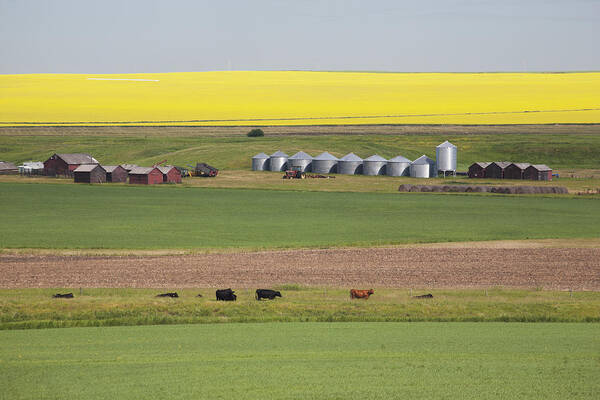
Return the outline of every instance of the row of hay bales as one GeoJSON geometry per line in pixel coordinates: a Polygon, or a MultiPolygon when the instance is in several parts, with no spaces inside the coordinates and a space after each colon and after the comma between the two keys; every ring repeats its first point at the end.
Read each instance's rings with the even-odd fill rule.
{"type": "Polygon", "coordinates": [[[404,184],[399,186],[399,192],[448,192],[452,193],[463,192],[478,192],[483,193],[487,192],[491,193],[512,194],[567,194],[568,192],[567,188],[563,187],[531,186],[519,185],[521,186],[505,186],[467,185],[418,185],[404,184]]]}
{"type": "Polygon", "coordinates": [[[340,174],[355,175],[359,174],[366,175],[409,176],[424,178],[434,177],[437,173],[435,161],[424,155],[413,161],[402,156],[398,156],[388,160],[378,155],[373,155],[363,160],[352,152],[339,159],[326,151],[315,157],[301,151],[290,157],[280,150],[270,155],[263,153],[255,155],[252,159],[252,171],[283,171],[291,169],[322,174],[336,173],[340,174]]]}

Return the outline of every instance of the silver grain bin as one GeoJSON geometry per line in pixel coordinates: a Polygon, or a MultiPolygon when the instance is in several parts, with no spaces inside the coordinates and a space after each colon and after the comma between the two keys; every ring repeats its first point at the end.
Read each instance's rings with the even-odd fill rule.
{"type": "Polygon", "coordinates": [[[429,178],[435,176],[436,172],[435,170],[436,166],[435,161],[429,158],[425,155],[424,155],[413,161],[410,167],[410,176],[417,178],[429,178]]]}
{"type": "Polygon", "coordinates": [[[270,156],[264,153],[259,153],[252,158],[252,170],[255,171],[263,171],[268,170],[269,162],[268,163],[269,157],[270,156]]]}
{"type": "Polygon", "coordinates": [[[310,171],[312,160],[312,156],[304,152],[301,151],[288,158],[288,168],[291,169],[298,170],[304,172],[310,171]]]}
{"type": "Polygon", "coordinates": [[[457,147],[446,140],[445,142],[441,144],[436,147],[436,176],[438,172],[443,172],[445,176],[446,172],[456,173],[457,159],[457,147]]]}
{"type": "Polygon", "coordinates": [[[280,151],[276,151],[278,152],[274,153],[270,156],[269,163],[269,167],[270,171],[276,171],[274,172],[283,171],[287,168],[288,155],[280,151]]]}
{"type": "Polygon", "coordinates": [[[333,173],[336,172],[336,168],[338,161],[336,157],[332,155],[327,152],[325,152],[313,158],[312,163],[312,172],[323,174],[333,173]]]}
{"type": "Polygon", "coordinates": [[[387,163],[386,159],[378,155],[374,155],[363,160],[363,175],[385,175],[385,168],[387,163]]]}
{"type": "Polygon", "coordinates": [[[337,170],[339,174],[350,174],[348,175],[360,174],[362,171],[362,166],[363,162],[362,158],[358,157],[354,153],[350,153],[345,156],[339,159],[337,166],[337,170]]]}
{"type": "Polygon", "coordinates": [[[386,168],[386,175],[391,176],[410,176],[410,169],[411,161],[406,158],[402,156],[398,156],[388,160],[386,168]]]}

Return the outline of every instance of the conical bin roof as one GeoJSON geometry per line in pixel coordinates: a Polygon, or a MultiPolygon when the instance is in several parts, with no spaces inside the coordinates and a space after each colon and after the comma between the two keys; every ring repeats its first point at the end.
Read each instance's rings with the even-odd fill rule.
{"type": "Polygon", "coordinates": [[[376,154],[364,159],[364,161],[384,162],[388,162],[386,161],[388,160],[376,154]]]}
{"type": "Polygon", "coordinates": [[[412,162],[408,159],[402,156],[398,156],[393,158],[389,160],[388,161],[388,162],[393,163],[410,163],[412,162]]]}
{"type": "Polygon", "coordinates": [[[455,148],[457,147],[448,141],[446,141],[437,146],[435,147],[451,147],[455,148]]]}
{"type": "Polygon", "coordinates": [[[269,157],[276,158],[281,157],[286,158],[290,157],[287,154],[280,151],[278,151],[274,153],[269,157]]]}
{"type": "Polygon", "coordinates": [[[310,160],[314,159],[308,154],[304,152],[301,151],[297,153],[290,157],[288,158],[291,160],[299,159],[300,160],[310,160]]]}
{"type": "Polygon", "coordinates": [[[328,152],[324,152],[319,155],[313,158],[313,160],[322,161],[338,161],[338,158],[337,158],[329,153],[328,152]]]}
{"type": "Polygon", "coordinates": [[[268,159],[270,156],[264,153],[260,153],[258,154],[251,158],[256,159],[268,159]]]}
{"type": "Polygon", "coordinates": [[[350,153],[339,159],[339,161],[344,161],[351,162],[362,161],[364,160],[353,153],[350,153]]]}
{"type": "Polygon", "coordinates": [[[412,164],[418,165],[431,164],[435,164],[435,162],[431,159],[425,155],[422,155],[422,156],[413,161],[412,164]]]}

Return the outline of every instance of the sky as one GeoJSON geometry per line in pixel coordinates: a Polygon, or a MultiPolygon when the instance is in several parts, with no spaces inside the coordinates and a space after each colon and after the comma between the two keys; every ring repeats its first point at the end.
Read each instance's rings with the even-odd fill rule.
{"type": "Polygon", "coordinates": [[[428,72],[563,71],[600,70],[600,0],[537,0],[453,1],[431,0],[409,1],[394,0],[346,1],[281,0],[216,1],[190,0],[36,0],[0,0],[0,74],[44,73],[140,73],[235,70],[310,70],[428,72]]]}

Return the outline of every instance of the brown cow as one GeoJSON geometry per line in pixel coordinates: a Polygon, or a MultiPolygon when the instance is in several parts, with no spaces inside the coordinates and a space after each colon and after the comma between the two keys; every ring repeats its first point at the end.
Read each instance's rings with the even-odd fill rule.
{"type": "Polygon", "coordinates": [[[351,299],[360,298],[369,299],[370,295],[374,294],[374,289],[364,290],[351,289],[350,292],[350,297],[351,299]]]}

